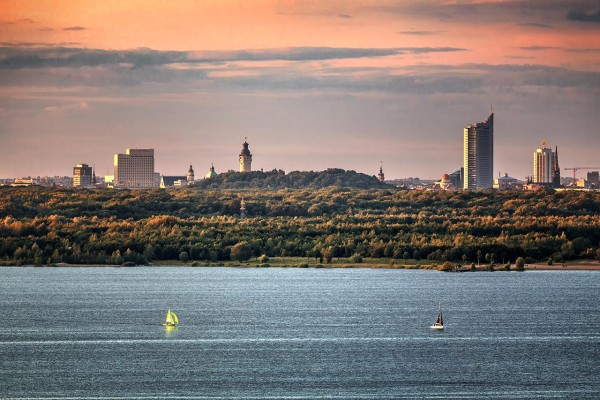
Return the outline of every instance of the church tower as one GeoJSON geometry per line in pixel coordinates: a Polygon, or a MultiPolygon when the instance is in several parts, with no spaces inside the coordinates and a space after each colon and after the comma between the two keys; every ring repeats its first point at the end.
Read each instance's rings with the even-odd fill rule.
{"type": "Polygon", "coordinates": [[[378,176],[378,180],[381,182],[384,182],[385,178],[382,168],[382,161],[380,161],[380,168],[378,176]]]}
{"type": "Polygon", "coordinates": [[[194,181],[194,171],[192,167],[192,165],[191,164],[187,174],[187,179],[188,183],[190,183],[194,181]]]}
{"type": "Polygon", "coordinates": [[[239,156],[240,172],[251,172],[252,155],[251,154],[248,148],[247,138],[244,139],[246,139],[244,143],[243,144],[243,148],[239,156]]]}

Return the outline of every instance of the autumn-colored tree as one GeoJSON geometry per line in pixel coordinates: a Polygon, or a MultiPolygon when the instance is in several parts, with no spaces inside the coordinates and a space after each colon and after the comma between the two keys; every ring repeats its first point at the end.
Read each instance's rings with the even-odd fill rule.
{"type": "Polygon", "coordinates": [[[251,250],[247,243],[248,242],[240,242],[231,247],[231,252],[230,257],[235,260],[242,261],[246,261],[250,259],[252,255],[251,250]]]}
{"type": "Polygon", "coordinates": [[[523,258],[524,257],[518,257],[516,260],[515,265],[516,269],[520,271],[522,271],[524,270],[525,262],[523,258]]]}

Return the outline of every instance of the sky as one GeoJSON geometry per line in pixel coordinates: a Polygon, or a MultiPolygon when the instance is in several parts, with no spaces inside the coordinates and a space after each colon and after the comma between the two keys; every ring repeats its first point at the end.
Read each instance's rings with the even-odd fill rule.
{"type": "Polygon", "coordinates": [[[252,169],[313,170],[340,168],[376,175],[382,160],[386,179],[413,177],[436,179],[463,166],[463,127],[484,120],[494,110],[494,173],[522,179],[532,174],[533,153],[543,140],[558,148],[561,167],[600,167],[600,3],[596,0],[394,0],[188,0],[102,0],[0,0],[0,178],[70,175],[76,163],[95,165],[97,176],[113,175],[113,156],[130,148],[155,148],[156,170],[165,175],[185,175],[191,163],[198,177],[206,173],[213,162],[217,172],[239,169],[238,157],[246,136],[253,156],[252,169]]]}

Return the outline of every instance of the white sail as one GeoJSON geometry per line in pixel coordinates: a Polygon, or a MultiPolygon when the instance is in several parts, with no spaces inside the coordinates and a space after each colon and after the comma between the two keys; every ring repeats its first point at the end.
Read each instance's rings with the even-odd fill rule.
{"type": "Polygon", "coordinates": [[[438,314],[437,318],[436,323],[437,324],[443,325],[443,319],[441,307],[441,303],[440,302],[438,309],[438,314]]]}
{"type": "Polygon", "coordinates": [[[441,302],[438,306],[438,313],[435,324],[431,326],[431,329],[438,330],[444,330],[443,318],[442,313],[441,306],[441,302]]]}

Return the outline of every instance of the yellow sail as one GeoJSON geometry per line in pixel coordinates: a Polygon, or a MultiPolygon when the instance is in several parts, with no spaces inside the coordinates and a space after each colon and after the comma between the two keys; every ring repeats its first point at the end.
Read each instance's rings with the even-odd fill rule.
{"type": "Polygon", "coordinates": [[[178,318],[176,314],[174,313],[169,309],[166,317],[166,321],[165,325],[172,326],[178,324],[178,318]]]}

